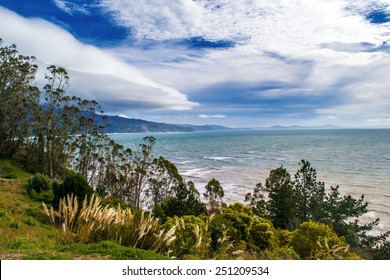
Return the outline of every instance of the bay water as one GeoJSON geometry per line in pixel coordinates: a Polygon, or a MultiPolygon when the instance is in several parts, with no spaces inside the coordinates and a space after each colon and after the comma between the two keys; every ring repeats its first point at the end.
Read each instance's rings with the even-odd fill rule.
{"type": "Polygon", "coordinates": [[[293,178],[299,167],[299,162],[303,159],[309,161],[311,165],[317,172],[317,180],[325,183],[327,187],[339,185],[342,194],[349,194],[358,199],[363,193],[368,204],[369,211],[362,219],[367,222],[379,217],[381,221],[376,230],[380,232],[390,230],[390,129],[336,129],[332,130],[238,130],[178,133],[149,133],[111,134],[110,137],[124,146],[135,149],[137,144],[142,143],[145,136],[153,136],[157,140],[153,150],[153,155],[157,156],[161,155],[175,164],[185,179],[193,181],[202,194],[204,187],[212,177],[220,181],[225,191],[225,203],[244,202],[245,194],[252,191],[257,183],[264,183],[271,170],[283,166],[288,170],[293,178]]]}

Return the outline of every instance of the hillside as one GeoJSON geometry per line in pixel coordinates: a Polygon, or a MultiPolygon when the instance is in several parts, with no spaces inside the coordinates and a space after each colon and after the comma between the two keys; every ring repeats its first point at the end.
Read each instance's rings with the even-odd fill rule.
{"type": "Polygon", "coordinates": [[[0,159],[0,260],[15,259],[21,260],[30,259],[74,259],[78,260],[99,259],[165,259],[167,258],[154,252],[121,246],[112,242],[104,241],[94,244],[72,244],[64,245],[59,242],[58,233],[58,229],[53,228],[50,224],[49,220],[44,213],[41,202],[35,201],[27,194],[25,186],[27,181],[31,174],[25,172],[13,161],[0,159]]]}
{"type": "Polygon", "coordinates": [[[131,133],[154,132],[184,132],[205,131],[224,130],[228,130],[229,128],[223,126],[211,125],[204,125],[170,124],[164,123],[154,122],[138,119],[134,119],[117,116],[108,116],[109,127],[107,129],[107,133],[131,133]]]}

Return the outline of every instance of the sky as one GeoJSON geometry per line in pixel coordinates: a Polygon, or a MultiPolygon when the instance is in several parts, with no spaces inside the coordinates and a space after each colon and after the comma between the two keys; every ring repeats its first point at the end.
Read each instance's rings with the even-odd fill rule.
{"type": "Polygon", "coordinates": [[[39,69],[36,83],[43,86],[46,67],[52,64],[66,68],[70,76],[70,85],[66,93],[88,99],[95,99],[101,104],[105,113],[166,123],[217,124],[232,127],[264,127],[276,125],[302,125],[306,126],[331,125],[346,127],[390,127],[390,0],[273,0],[99,0],[81,1],[67,0],[0,0],[0,37],[5,45],[16,44],[20,53],[35,56],[39,69]]]}

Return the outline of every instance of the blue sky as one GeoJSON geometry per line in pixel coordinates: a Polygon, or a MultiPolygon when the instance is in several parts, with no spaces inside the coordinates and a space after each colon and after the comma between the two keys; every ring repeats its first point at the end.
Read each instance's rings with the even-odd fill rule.
{"type": "Polygon", "coordinates": [[[68,93],[99,101],[106,113],[169,123],[218,124],[234,127],[261,127],[275,125],[321,125],[330,124],[349,127],[390,127],[390,0],[320,0],[316,1],[262,0],[175,0],[94,0],[90,1],[58,0],[0,0],[0,36],[6,44],[16,43],[21,53],[36,56],[40,69],[36,82],[42,85],[46,66],[53,64],[64,67],[71,73],[68,93]]]}

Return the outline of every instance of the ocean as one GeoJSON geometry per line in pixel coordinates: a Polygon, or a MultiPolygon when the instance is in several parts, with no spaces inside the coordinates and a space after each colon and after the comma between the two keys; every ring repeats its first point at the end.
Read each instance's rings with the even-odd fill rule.
{"type": "Polygon", "coordinates": [[[317,180],[325,183],[327,187],[339,185],[341,194],[349,194],[356,198],[363,194],[369,205],[369,211],[362,219],[367,222],[379,217],[381,221],[376,230],[380,232],[390,230],[390,129],[337,129],[333,130],[239,130],[181,133],[113,134],[109,136],[122,145],[135,149],[137,143],[142,143],[142,139],[146,136],[152,136],[156,138],[153,155],[157,156],[161,155],[175,164],[185,179],[194,181],[198,189],[203,193],[203,188],[212,177],[220,181],[225,191],[225,203],[244,202],[245,194],[252,191],[257,183],[264,183],[271,170],[283,166],[288,170],[293,178],[298,169],[301,159],[307,160],[317,172],[317,180]]]}

